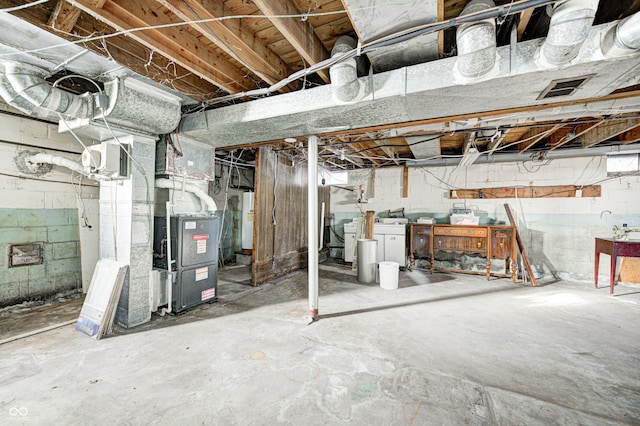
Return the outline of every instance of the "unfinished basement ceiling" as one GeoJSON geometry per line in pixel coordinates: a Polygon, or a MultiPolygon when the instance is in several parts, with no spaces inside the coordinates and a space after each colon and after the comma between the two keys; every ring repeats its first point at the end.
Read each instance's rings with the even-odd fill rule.
{"type": "MultiPolygon", "coordinates": [[[[69,0],[31,1],[0,0],[0,9],[31,5],[11,11],[11,17],[34,26],[16,34],[0,34],[0,59],[20,60],[29,55],[29,62],[46,68],[56,76],[76,72],[100,81],[125,73],[143,76],[167,88],[182,99],[184,134],[214,145],[220,152],[233,147],[269,143],[293,158],[299,155],[307,133],[321,136],[320,158],[326,167],[340,169],[404,164],[408,161],[460,156],[472,146],[487,154],[498,153],[533,155],[553,151],[609,146],[626,148],[640,139],[639,55],[635,54],[620,59],[595,61],[598,52],[581,52],[581,64],[524,70],[530,75],[517,79],[508,67],[516,64],[504,55],[533,60],[542,42],[549,32],[550,20],[548,2],[511,14],[511,9],[528,1],[496,0],[496,6],[504,6],[494,21],[500,73],[477,81],[438,82],[438,69],[453,69],[459,52],[455,26],[421,35],[365,54],[359,66],[361,79],[371,79],[386,87],[385,81],[402,73],[425,82],[419,91],[401,102],[357,102],[348,108],[330,103],[331,85],[328,67],[289,81],[267,95],[267,88],[329,59],[337,39],[346,34],[356,38],[360,47],[393,33],[458,17],[470,2],[463,0],[440,0],[391,2],[384,0],[69,0]],[[56,60],[51,56],[61,48],[31,52],[34,36],[45,31],[53,36],[40,47],[52,46],[67,39],[105,59],[102,65],[80,53],[56,60]],[[291,107],[278,118],[254,119],[250,115],[259,109],[276,110],[279,105],[291,107]],[[577,87],[564,87],[568,81],[585,78],[577,87]],[[296,142],[283,141],[286,136],[297,138],[296,142]],[[249,118],[239,122],[239,113],[249,118]]],[[[622,1],[600,0],[592,25],[605,30],[610,23],[640,12],[640,0],[622,1]]],[[[67,89],[82,92],[92,88],[70,78],[67,89]]],[[[583,50],[598,48],[597,43],[588,39],[583,50]]],[[[531,66],[524,59],[519,68],[531,66]]]]}

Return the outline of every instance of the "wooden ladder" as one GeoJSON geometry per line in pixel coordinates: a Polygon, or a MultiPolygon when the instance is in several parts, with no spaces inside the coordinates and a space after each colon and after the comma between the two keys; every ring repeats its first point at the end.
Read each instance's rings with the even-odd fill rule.
{"type": "Polygon", "coordinates": [[[511,225],[515,228],[517,245],[519,249],[525,266],[526,272],[531,282],[532,286],[538,286],[530,263],[526,254],[525,249],[516,224],[513,214],[509,205],[505,203],[504,206],[511,225]]]}

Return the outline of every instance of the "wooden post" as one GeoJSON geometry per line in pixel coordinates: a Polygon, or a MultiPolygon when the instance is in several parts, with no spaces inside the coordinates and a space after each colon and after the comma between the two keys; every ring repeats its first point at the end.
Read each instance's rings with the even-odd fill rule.
{"type": "Polygon", "coordinates": [[[409,186],[409,178],[408,167],[409,166],[405,165],[403,171],[403,193],[402,197],[405,198],[409,197],[408,196],[409,186]]]}
{"type": "Polygon", "coordinates": [[[375,211],[367,211],[366,214],[365,235],[365,239],[373,239],[374,237],[374,221],[375,211]]]}

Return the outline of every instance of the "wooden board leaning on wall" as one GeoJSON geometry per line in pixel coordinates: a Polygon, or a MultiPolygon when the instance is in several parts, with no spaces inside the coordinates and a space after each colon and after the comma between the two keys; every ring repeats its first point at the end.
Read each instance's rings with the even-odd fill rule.
{"type": "Polygon", "coordinates": [[[494,188],[462,189],[450,190],[449,195],[450,199],[478,199],[485,198],[489,199],[508,198],[546,198],[601,197],[601,185],[578,186],[572,185],[560,185],[558,186],[541,186],[519,187],[498,187],[494,188]]]}

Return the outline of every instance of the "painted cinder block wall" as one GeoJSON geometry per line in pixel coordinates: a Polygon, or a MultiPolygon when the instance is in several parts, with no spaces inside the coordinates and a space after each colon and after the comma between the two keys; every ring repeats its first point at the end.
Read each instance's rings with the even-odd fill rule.
{"type": "MultiPolygon", "coordinates": [[[[594,250],[594,237],[611,237],[610,229],[614,225],[640,226],[640,176],[607,177],[605,156],[557,160],[541,163],[523,162],[513,163],[474,164],[466,170],[454,166],[421,168],[409,167],[409,195],[406,199],[402,197],[403,169],[399,167],[376,169],[372,180],[370,171],[358,171],[349,173],[349,187],[357,187],[363,183],[368,204],[356,204],[356,193],[333,187],[331,197],[331,210],[335,215],[332,224],[341,235],[343,223],[358,215],[359,211],[373,210],[382,217],[387,209],[405,208],[406,215],[414,220],[421,216],[435,217],[439,223],[448,223],[449,211],[453,204],[465,201],[449,198],[449,190],[457,188],[482,188],[520,186],[581,185],[598,184],[603,188],[601,197],[583,198],[467,199],[467,205],[472,205],[487,213],[483,220],[492,223],[508,222],[504,207],[504,203],[509,203],[516,216],[521,233],[532,262],[545,277],[554,268],[562,279],[593,282],[594,250]]],[[[600,273],[601,283],[608,282],[608,257],[602,255],[600,273]]],[[[335,236],[332,245],[340,245],[335,236]]]]}
{"type": "Polygon", "coordinates": [[[15,165],[14,159],[21,150],[39,151],[78,160],[82,148],[70,135],[58,134],[58,125],[15,115],[6,105],[0,105],[0,125],[3,130],[0,145],[0,228],[0,307],[65,291],[87,289],[98,254],[98,186],[78,185],[78,176],[72,176],[68,170],[55,166],[50,172],[40,176],[32,176],[22,173],[15,165]],[[44,264],[8,268],[9,244],[43,242],[44,264]]]}

